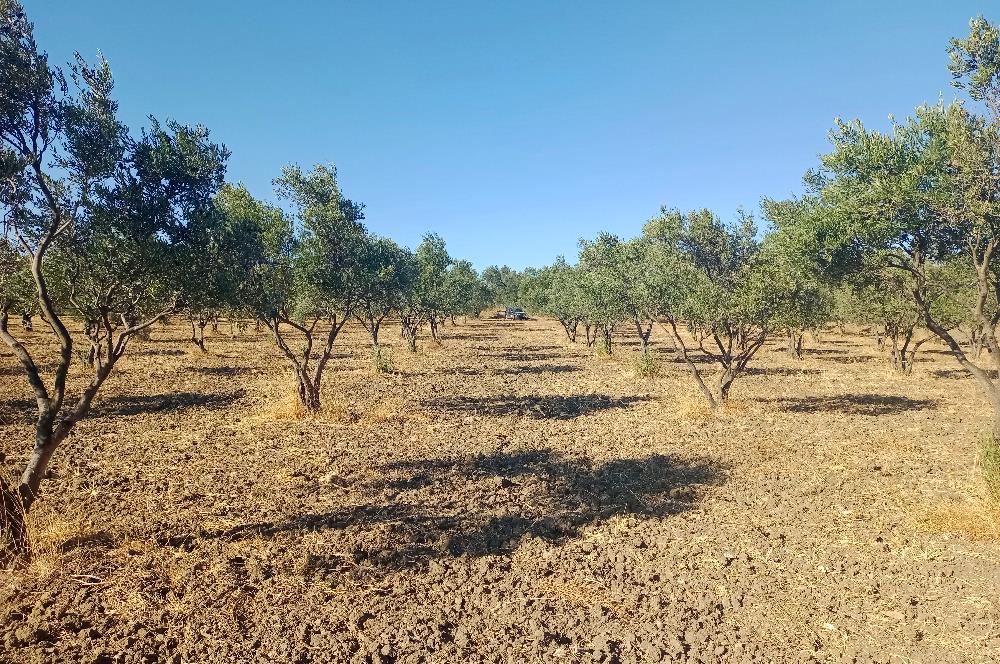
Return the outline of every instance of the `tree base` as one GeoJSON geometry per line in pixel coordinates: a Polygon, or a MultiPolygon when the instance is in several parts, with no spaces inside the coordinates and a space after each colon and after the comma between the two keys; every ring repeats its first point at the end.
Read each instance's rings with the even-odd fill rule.
{"type": "Polygon", "coordinates": [[[0,478],[0,563],[16,556],[28,554],[29,548],[29,543],[24,510],[20,497],[16,490],[10,487],[3,478],[0,478]]]}

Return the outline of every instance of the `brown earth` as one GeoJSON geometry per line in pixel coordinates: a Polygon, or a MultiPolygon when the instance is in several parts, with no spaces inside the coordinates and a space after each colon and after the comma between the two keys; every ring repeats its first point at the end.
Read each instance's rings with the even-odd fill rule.
{"type": "MultiPolygon", "coordinates": [[[[660,375],[652,380],[635,377],[635,343],[617,344],[613,358],[598,358],[581,345],[568,344],[555,322],[481,320],[446,327],[446,342],[410,357],[388,328],[397,373],[373,376],[363,332],[351,329],[325,382],[326,413],[316,421],[302,420],[288,399],[289,378],[282,360],[264,335],[209,335],[207,355],[185,342],[182,326],[158,330],[128,357],[106,387],[95,412],[60,450],[31,520],[36,556],[29,564],[0,572],[0,661],[7,662],[657,662],[1000,662],[1000,525],[980,499],[985,494],[975,465],[977,437],[987,426],[987,408],[972,382],[938,349],[929,350],[910,378],[892,375],[866,337],[826,335],[797,362],[770,345],[734,388],[734,402],[726,412],[709,418],[688,375],[659,340],[660,375]]],[[[13,476],[31,440],[31,403],[24,379],[8,355],[0,366],[0,468],[13,476]]]]}

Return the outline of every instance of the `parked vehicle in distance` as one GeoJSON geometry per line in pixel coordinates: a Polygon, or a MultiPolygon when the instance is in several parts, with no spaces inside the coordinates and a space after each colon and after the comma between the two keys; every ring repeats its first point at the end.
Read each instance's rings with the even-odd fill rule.
{"type": "Polygon", "coordinates": [[[525,320],[528,318],[522,308],[507,307],[504,314],[505,319],[521,320],[525,320]]]}

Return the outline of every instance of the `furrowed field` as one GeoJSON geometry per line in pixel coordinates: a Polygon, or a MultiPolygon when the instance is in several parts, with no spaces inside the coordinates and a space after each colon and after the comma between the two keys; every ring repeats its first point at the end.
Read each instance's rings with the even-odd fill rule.
{"type": "MultiPolygon", "coordinates": [[[[783,343],[768,342],[724,409],[712,416],[667,336],[657,328],[650,343],[658,371],[651,378],[637,376],[638,340],[624,329],[611,358],[568,340],[555,320],[504,321],[485,318],[446,324],[441,342],[408,354],[395,326],[386,335],[395,371],[373,374],[369,335],[348,324],[328,372],[339,388],[315,417],[302,412],[286,368],[265,331],[230,335],[227,323],[206,334],[207,354],[190,344],[187,325],[159,325],[133,348],[52,464],[45,494],[28,516],[35,552],[29,562],[4,572],[0,598],[0,660],[7,662],[115,661],[389,661],[991,662],[1000,650],[1000,533],[976,465],[979,433],[989,426],[990,409],[975,385],[938,346],[925,347],[911,377],[892,371],[870,337],[827,331],[805,343],[802,360],[791,359],[783,343]]],[[[22,376],[6,355],[0,378],[0,451],[9,472],[17,471],[34,424],[22,376]]],[[[27,333],[29,346],[49,343],[50,335],[27,333]]]]}

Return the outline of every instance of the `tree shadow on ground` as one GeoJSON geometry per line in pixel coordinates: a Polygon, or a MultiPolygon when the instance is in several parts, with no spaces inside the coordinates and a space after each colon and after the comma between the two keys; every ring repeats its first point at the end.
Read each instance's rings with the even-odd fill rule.
{"type": "Polygon", "coordinates": [[[250,373],[252,370],[247,367],[236,367],[221,366],[217,367],[191,367],[189,371],[210,376],[233,378],[237,376],[250,373]]]}
{"type": "Polygon", "coordinates": [[[494,357],[504,360],[514,362],[529,362],[556,359],[560,357],[558,354],[549,352],[513,351],[508,351],[495,354],[494,357]]]}
{"type": "Polygon", "coordinates": [[[0,401],[0,424],[4,425],[23,424],[29,424],[37,421],[37,401],[29,399],[5,399],[0,401]]]}
{"type": "MultiPolygon", "coordinates": [[[[698,352],[689,352],[689,359],[692,363],[699,364],[712,364],[716,362],[712,357],[698,352]]],[[[674,355],[668,360],[673,363],[686,364],[686,361],[681,357],[677,355],[674,355]]]]}
{"type": "MultiPolygon", "coordinates": [[[[0,366],[0,377],[26,376],[26,373],[23,367],[19,364],[10,365],[0,366]]],[[[17,362],[11,357],[8,359],[12,362],[17,362]]]]}
{"type": "Polygon", "coordinates": [[[748,375],[771,376],[793,376],[816,375],[822,373],[820,370],[811,368],[777,367],[750,367],[744,370],[744,374],[748,375]]]}
{"type": "Polygon", "coordinates": [[[584,457],[568,457],[545,448],[525,451],[468,457],[392,462],[376,469],[376,477],[360,487],[366,495],[386,495],[386,502],[357,505],[318,514],[302,514],[285,520],[243,524],[230,528],[163,536],[159,543],[191,550],[204,540],[231,541],[301,535],[322,530],[345,530],[345,544],[354,546],[352,554],[309,555],[302,574],[334,584],[355,584],[376,580],[403,569],[429,566],[435,559],[509,554],[527,537],[559,543],[580,535],[582,528],[626,513],[647,518],[661,518],[693,508],[707,487],[724,483],[726,470],[712,459],[657,455],[598,463],[584,457]]]}
{"type": "Polygon", "coordinates": [[[878,361],[887,361],[874,356],[862,354],[842,352],[844,354],[836,355],[830,355],[819,358],[823,360],[840,364],[857,364],[870,363],[878,361]]]}
{"type": "Polygon", "coordinates": [[[629,407],[635,403],[649,400],[648,396],[629,396],[616,398],[599,394],[565,396],[559,395],[503,395],[488,397],[444,397],[422,401],[422,406],[426,408],[468,414],[498,416],[515,415],[537,419],[550,419],[567,420],[599,411],[629,407]]]}
{"type": "MultiPolygon", "coordinates": [[[[929,371],[934,377],[945,379],[954,379],[973,378],[970,374],[963,369],[937,369],[929,371]]],[[[996,380],[998,377],[998,371],[986,369],[985,371],[990,378],[996,380]]]]}
{"type": "MultiPolygon", "coordinates": [[[[182,356],[187,354],[185,351],[177,349],[166,349],[144,348],[140,348],[135,351],[135,355],[162,356],[182,356]]],[[[155,342],[153,340],[143,342],[146,344],[155,342]]]]}
{"type": "Polygon", "coordinates": [[[463,367],[448,371],[447,373],[470,376],[477,376],[489,373],[501,375],[542,374],[553,373],[568,373],[581,371],[581,368],[573,365],[521,365],[521,366],[498,368],[485,368],[463,367]]]}
{"type": "Polygon", "coordinates": [[[902,396],[870,394],[848,394],[832,396],[812,396],[814,397],[763,399],[762,401],[784,405],[785,411],[801,413],[818,413],[837,412],[850,415],[880,416],[911,411],[917,411],[934,407],[938,401],[926,399],[914,399],[902,396]]]}
{"type": "Polygon", "coordinates": [[[244,396],[245,390],[237,390],[233,392],[220,394],[185,392],[161,395],[147,395],[119,396],[103,399],[94,409],[93,417],[120,416],[132,416],[142,414],[182,411],[195,408],[221,409],[237,401],[244,396]]]}

